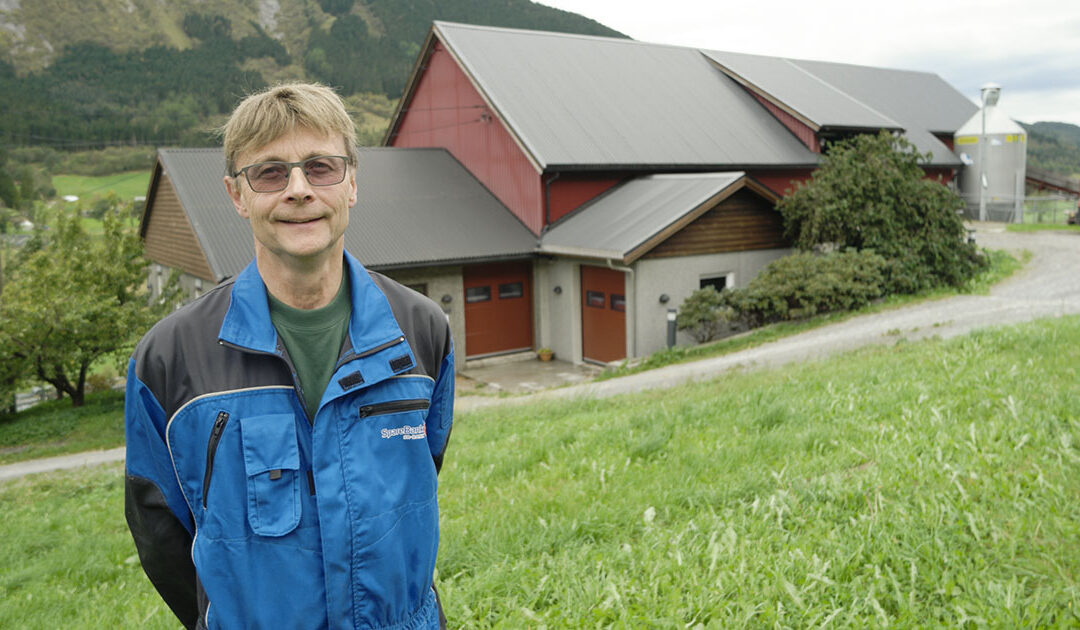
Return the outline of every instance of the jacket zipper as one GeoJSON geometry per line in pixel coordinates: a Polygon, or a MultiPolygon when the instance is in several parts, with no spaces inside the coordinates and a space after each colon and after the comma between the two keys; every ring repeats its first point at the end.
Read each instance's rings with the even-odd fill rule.
{"type": "Polygon", "coordinates": [[[430,405],[430,400],[421,399],[395,401],[366,405],[359,407],[359,419],[380,415],[419,410],[428,409],[430,405]]]}
{"type": "Polygon", "coordinates": [[[214,423],[208,443],[207,452],[207,461],[204,476],[202,496],[202,505],[205,510],[207,507],[207,501],[210,482],[212,477],[214,461],[217,447],[230,416],[226,411],[220,411],[214,423]]]}
{"type": "Polygon", "coordinates": [[[405,336],[399,336],[394,339],[359,353],[354,352],[350,352],[339,358],[335,366],[335,370],[348,362],[353,360],[365,358],[372,355],[399,344],[405,341],[405,336]]]}
{"type": "MultiPolygon", "coordinates": [[[[297,374],[291,361],[286,355],[255,350],[220,339],[218,343],[223,346],[246,352],[268,356],[274,356],[284,361],[288,368],[293,381],[295,390],[303,408],[304,395],[297,374]]],[[[335,371],[347,362],[368,357],[381,351],[399,344],[405,341],[405,336],[401,335],[389,341],[359,353],[351,352],[341,357],[335,365],[335,371]]],[[[307,417],[310,426],[314,424],[314,418],[307,417]]],[[[305,408],[305,418],[307,416],[305,408]]]]}

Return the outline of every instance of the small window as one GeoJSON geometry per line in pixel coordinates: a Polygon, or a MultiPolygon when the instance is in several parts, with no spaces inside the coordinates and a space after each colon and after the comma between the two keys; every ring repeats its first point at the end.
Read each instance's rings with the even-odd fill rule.
{"type": "Polygon", "coordinates": [[[479,287],[474,287],[466,288],[466,303],[472,303],[491,301],[491,286],[481,286],[479,287]]]}
{"type": "Polygon", "coordinates": [[[711,277],[700,278],[699,288],[703,289],[707,287],[711,287],[719,293],[725,289],[727,284],[727,276],[715,276],[711,277]]]}
{"type": "Polygon", "coordinates": [[[625,295],[610,294],[610,308],[614,311],[625,312],[625,295]]]}
{"type": "Polygon", "coordinates": [[[498,297],[501,299],[507,299],[520,298],[524,296],[523,282],[514,282],[510,283],[500,284],[498,288],[498,297]]]}
{"type": "Polygon", "coordinates": [[[428,291],[426,283],[419,283],[415,284],[406,284],[405,286],[421,294],[421,295],[428,296],[428,291]]]}
{"type": "Polygon", "coordinates": [[[586,291],[586,302],[587,306],[597,308],[604,308],[606,304],[605,294],[603,292],[593,291],[586,291]]]}

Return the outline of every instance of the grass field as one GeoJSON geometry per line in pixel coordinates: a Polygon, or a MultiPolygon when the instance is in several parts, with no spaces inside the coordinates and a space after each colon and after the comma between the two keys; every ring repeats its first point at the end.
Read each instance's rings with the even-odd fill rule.
{"type": "Polygon", "coordinates": [[[124,444],[123,404],[123,392],[110,391],[88,394],[84,406],[80,408],[72,408],[70,400],[47,401],[15,415],[0,416],[0,464],[89,450],[113,448],[124,444]]]}
{"type": "Polygon", "coordinates": [[[129,201],[138,196],[145,196],[147,192],[151,175],[151,171],[135,171],[104,176],[55,175],[52,180],[58,197],[69,195],[79,196],[80,200],[88,201],[96,196],[102,196],[110,191],[115,192],[120,199],[129,201]]]}
{"type": "MultiPolygon", "coordinates": [[[[1080,627],[1080,378],[1080,318],[1071,317],[976,333],[965,337],[870,348],[826,361],[726,376],[712,382],[610,399],[515,406],[459,415],[440,480],[442,539],[437,580],[453,628],[647,628],[1080,627]]],[[[2,628],[100,627],[177,628],[141,574],[122,519],[121,469],[114,466],[34,477],[1,485],[0,622],[2,628]]]]}

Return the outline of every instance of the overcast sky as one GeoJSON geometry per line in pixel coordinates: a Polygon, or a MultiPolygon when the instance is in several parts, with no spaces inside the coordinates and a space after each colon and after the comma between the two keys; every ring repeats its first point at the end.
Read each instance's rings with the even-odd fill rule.
{"type": "Polygon", "coordinates": [[[886,3],[872,0],[664,0],[645,3],[634,0],[536,0],[542,4],[581,14],[638,40],[727,51],[935,72],[977,104],[982,84],[993,81],[1003,86],[999,107],[1020,122],[1061,121],[1080,125],[1080,0],[910,0],[886,3]]]}

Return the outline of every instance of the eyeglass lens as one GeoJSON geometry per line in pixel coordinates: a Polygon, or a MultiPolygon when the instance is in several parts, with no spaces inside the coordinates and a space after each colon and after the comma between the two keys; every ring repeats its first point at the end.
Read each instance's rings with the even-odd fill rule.
{"type": "Polygon", "coordinates": [[[292,163],[272,161],[255,164],[246,168],[246,176],[253,190],[257,192],[271,192],[284,189],[287,185],[293,168],[299,164],[308,182],[314,186],[326,186],[338,184],[344,179],[346,168],[346,160],[338,156],[318,156],[302,162],[292,163]]]}

